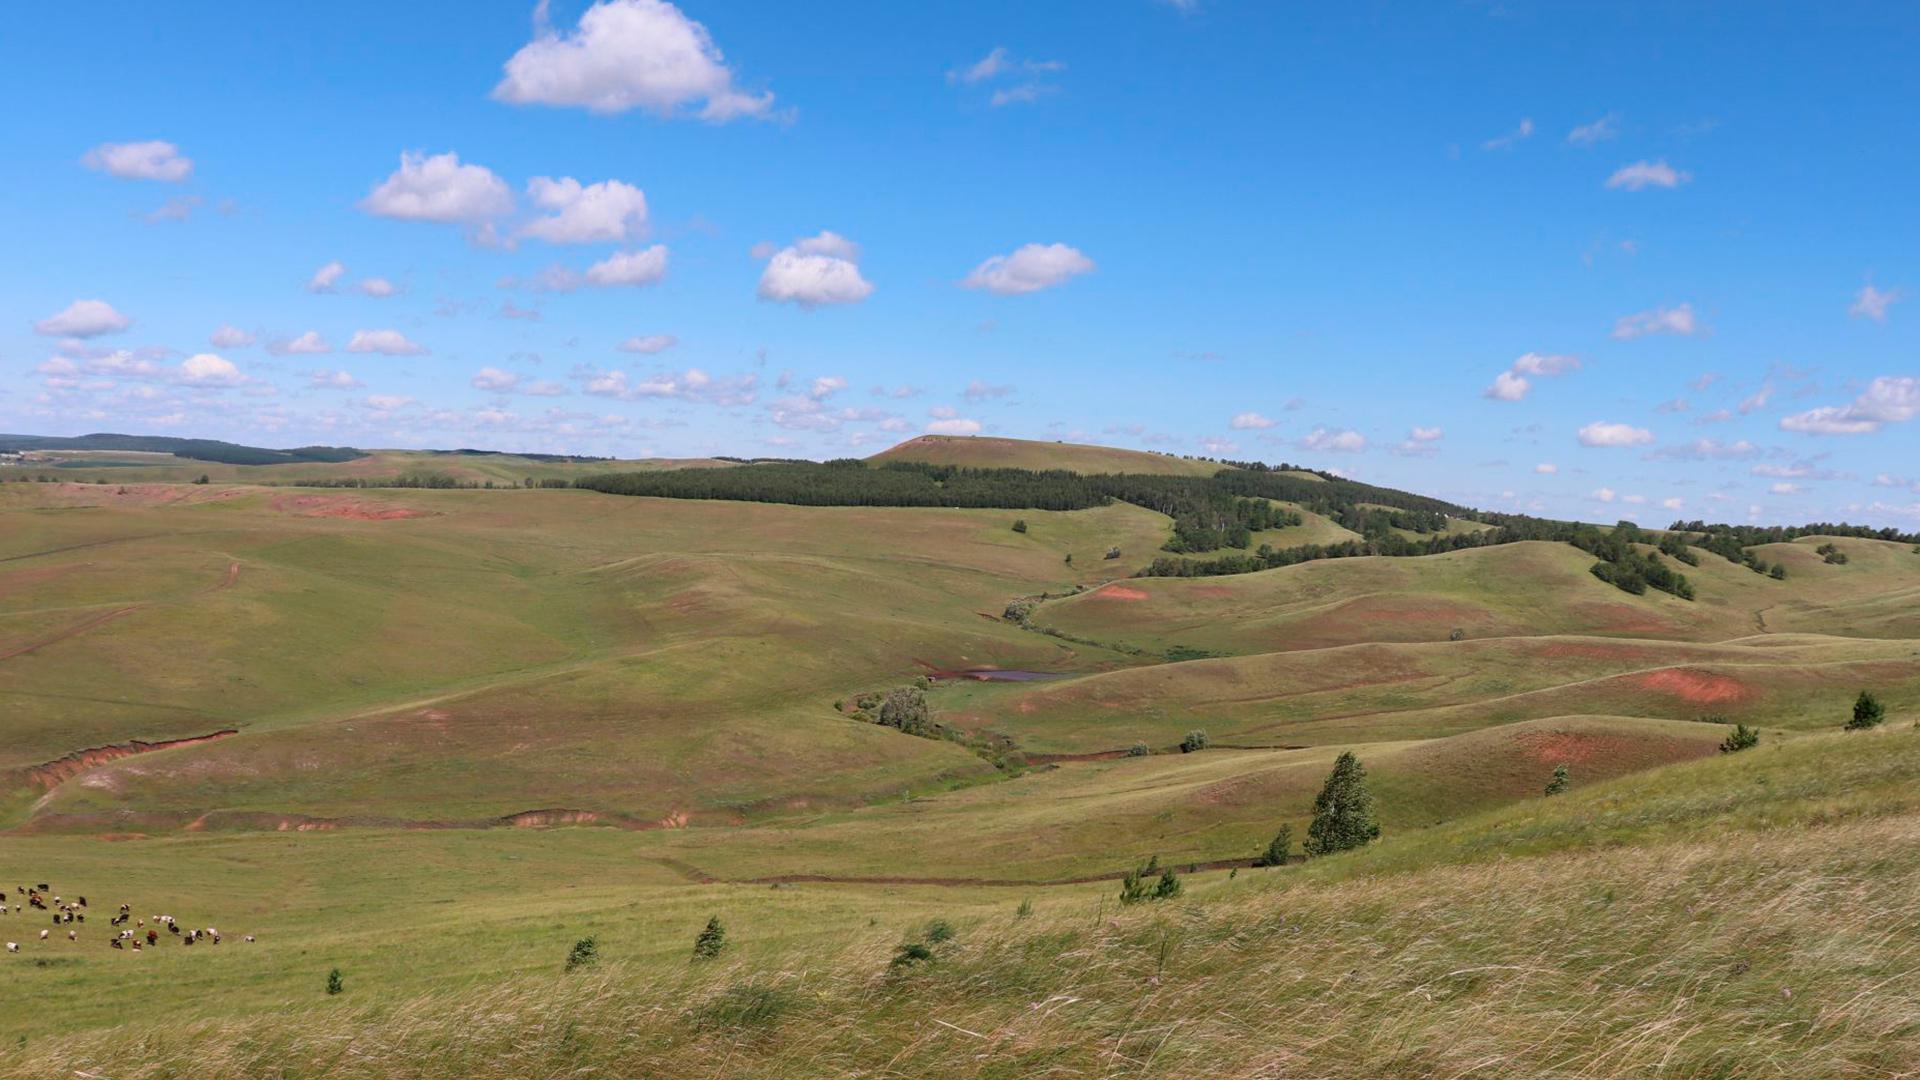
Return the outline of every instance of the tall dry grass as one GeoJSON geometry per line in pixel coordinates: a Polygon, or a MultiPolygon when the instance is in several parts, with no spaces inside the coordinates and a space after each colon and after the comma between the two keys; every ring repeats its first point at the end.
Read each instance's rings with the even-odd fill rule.
{"type": "Polygon", "coordinates": [[[889,941],[864,941],[806,967],[758,971],[720,961],[662,975],[610,966],[590,973],[508,981],[481,993],[386,1003],[322,998],[273,1016],[172,1028],[135,1016],[125,1028],[0,1050],[4,1076],[222,1080],[355,1077],[427,1080],[586,1077],[1200,1077],[1889,1078],[1920,1075],[1920,816],[1901,816],[1637,847],[1601,849],[1317,883],[1275,871],[1209,887],[1194,901],[962,926],[931,963],[889,973],[889,941]]]}

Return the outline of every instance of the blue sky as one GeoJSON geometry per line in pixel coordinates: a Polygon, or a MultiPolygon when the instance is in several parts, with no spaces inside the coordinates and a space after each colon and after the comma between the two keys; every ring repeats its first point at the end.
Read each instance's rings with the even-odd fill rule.
{"type": "Polygon", "coordinates": [[[0,174],[0,429],[61,435],[103,430],[200,435],[275,445],[456,446],[632,455],[862,455],[925,430],[1074,440],[1306,464],[1491,507],[1590,519],[1920,522],[1920,211],[1917,206],[1920,10],[1905,4],[1274,4],[1238,0],[799,6],[716,0],[273,6],[44,5],[14,13],[0,43],[8,100],[0,174]]]}

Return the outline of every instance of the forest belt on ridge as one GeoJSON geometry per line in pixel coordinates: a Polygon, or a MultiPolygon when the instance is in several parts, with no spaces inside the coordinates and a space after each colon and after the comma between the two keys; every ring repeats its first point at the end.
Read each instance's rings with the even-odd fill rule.
{"type": "Polygon", "coordinates": [[[1767,528],[1677,521],[1666,535],[1655,535],[1626,520],[1606,529],[1588,524],[1480,511],[1441,500],[1287,466],[1225,467],[1208,478],[1142,474],[1099,474],[891,462],[875,466],[857,458],[818,463],[794,461],[756,463],[731,467],[599,474],[576,479],[571,486],[617,495],[745,501],[812,506],[921,507],[1075,510],[1125,502],[1164,514],[1173,520],[1173,534],[1160,556],[1138,576],[1194,577],[1250,573],[1314,560],[1361,556],[1416,556],[1526,541],[1566,542],[1595,556],[1594,576],[1632,594],[1654,589],[1690,601],[1693,586],[1661,557],[1697,567],[1696,546],[1777,580],[1786,568],[1757,559],[1748,548],[1818,534],[1920,543],[1920,535],[1841,524],[1767,528]],[[1302,511],[1318,514],[1358,535],[1351,541],[1276,548],[1270,545],[1205,559],[1177,557],[1252,546],[1254,534],[1303,523],[1302,511]],[[1454,530],[1452,521],[1478,524],[1481,528],[1454,530]]]}

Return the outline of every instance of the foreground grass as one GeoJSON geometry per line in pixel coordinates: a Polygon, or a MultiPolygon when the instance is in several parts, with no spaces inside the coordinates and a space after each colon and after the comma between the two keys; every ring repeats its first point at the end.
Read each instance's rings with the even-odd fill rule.
{"type": "Polygon", "coordinates": [[[1920,844],[1920,820],[1907,817],[1729,840],[1554,856],[1499,866],[1446,867],[1318,887],[1215,886],[1211,898],[1116,915],[994,920],[966,927],[925,966],[889,971],[887,941],[869,940],[835,955],[776,968],[690,964],[667,973],[613,966],[589,975],[513,979],[476,992],[383,1005],[346,996],[268,1020],[122,1031],[17,1048],[0,1061],[6,1076],[99,1075],[120,1078],[666,1076],[1503,1076],[1895,1076],[1920,1057],[1920,933],[1908,910],[1920,884],[1920,862],[1887,857],[1920,844]]]}
{"type": "Polygon", "coordinates": [[[34,1042],[0,1052],[0,1075],[136,1078],[653,1076],[910,1077],[1120,1076],[1899,1077],[1920,1060],[1920,925],[1910,915],[1920,884],[1920,812],[1910,800],[1858,797],[1840,785],[1863,780],[1868,794],[1914,786],[1912,731],[1798,740],[1778,751],[1677,766],[1458,825],[1489,838],[1532,825],[1559,838],[1526,857],[1470,857],[1425,835],[1300,868],[1193,879],[1188,899],[1131,909],[1084,900],[1020,918],[1011,907],[953,918],[959,933],[924,964],[889,968],[900,925],[849,931],[841,944],[802,954],[626,965],[618,953],[591,973],[516,976],[463,991],[396,1001],[353,992],[290,1006],[271,1018],[147,1026],[34,1042]],[[1798,791],[1796,777],[1834,769],[1835,787],[1798,791]],[[1624,813],[1611,843],[1579,825],[1624,813]],[[1744,814],[1740,792],[1754,789],[1758,814],[1744,814]]]}

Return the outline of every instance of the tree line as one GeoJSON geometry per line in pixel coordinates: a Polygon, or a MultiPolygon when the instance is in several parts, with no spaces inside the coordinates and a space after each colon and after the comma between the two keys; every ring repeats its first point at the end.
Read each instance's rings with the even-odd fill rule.
{"type": "Polygon", "coordinates": [[[824,506],[880,506],[1076,510],[1122,501],[1167,515],[1175,525],[1166,550],[1185,555],[1248,546],[1256,532],[1302,524],[1304,515],[1274,502],[1294,502],[1339,521],[1383,545],[1401,539],[1394,529],[1433,534],[1446,529],[1448,516],[1477,517],[1473,511],[1435,499],[1341,479],[1227,468],[1209,478],[1148,474],[1081,474],[1058,470],[968,467],[912,462],[888,462],[875,466],[854,458],[821,463],[759,460],[731,467],[595,474],[576,479],[572,486],[612,494],[673,498],[712,499],[824,506]]]}

